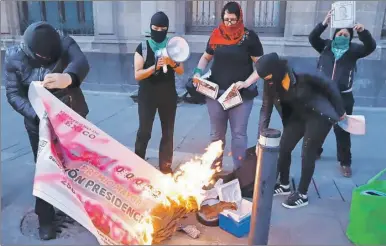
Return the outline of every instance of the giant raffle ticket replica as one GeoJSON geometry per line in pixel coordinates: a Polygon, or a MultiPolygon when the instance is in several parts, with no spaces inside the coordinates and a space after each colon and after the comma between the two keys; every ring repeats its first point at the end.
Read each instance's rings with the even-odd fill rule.
{"type": "Polygon", "coordinates": [[[29,89],[28,95],[33,107],[40,119],[39,133],[40,139],[33,191],[33,195],[43,199],[70,216],[95,235],[100,244],[107,245],[133,245],[158,243],[171,237],[176,230],[178,220],[193,211],[197,211],[204,197],[201,188],[209,183],[215,171],[211,167],[214,161],[222,152],[222,141],[212,143],[202,156],[182,165],[173,176],[165,175],[136,155],[131,151],[72,110],[43,87],[40,82],[33,82],[29,89]]]}
{"type": "Polygon", "coordinates": [[[222,141],[211,143],[204,154],[180,165],[173,175],[165,175],[91,123],[79,115],[63,103],[42,86],[41,82],[34,82],[30,85],[28,95],[31,103],[40,120],[39,133],[39,145],[33,191],[33,195],[45,200],[77,221],[94,235],[101,245],[149,245],[153,243],[159,243],[170,238],[177,229],[179,220],[189,213],[199,211],[207,214],[215,211],[222,212],[227,207],[237,210],[234,202],[222,202],[221,206],[207,207],[207,210],[200,206],[208,195],[201,187],[208,185],[217,170],[211,168],[214,162],[222,153],[222,141]]]}

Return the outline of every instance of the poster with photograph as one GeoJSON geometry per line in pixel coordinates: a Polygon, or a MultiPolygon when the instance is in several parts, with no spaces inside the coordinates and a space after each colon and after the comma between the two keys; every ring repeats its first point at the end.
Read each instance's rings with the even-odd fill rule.
{"type": "Polygon", "coordinates": [[[235,84],[232,84],[224,93],[218,100],[219,102],[222,106],[224,110],[226,110],[234,107],[238,105],[242,104],[243,101],[238,89],[235,86],[235,84]]]}
{"type": "Polygon", "coordinates": [[[219,87],[218,85],[210,81],[203,78],[197,78],[201,81],[200,82],[197,86],[196,91],[214,100],[218,99],[217,98],[219,87]]]}
{"type": "Polygon", "coordinates": [[[332,13],[331,24],[332,28],[351,28],[355,25],[356,21],[356,2],[354,1],[337,1],[332,4],[332,8],[333,12],[332,13]]]}

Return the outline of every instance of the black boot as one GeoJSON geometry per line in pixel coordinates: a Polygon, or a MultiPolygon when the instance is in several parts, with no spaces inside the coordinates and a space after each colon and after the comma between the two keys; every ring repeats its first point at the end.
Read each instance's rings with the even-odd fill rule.
{"type": "Polygon", "coordinates": [[[50,223],[52,224],[40,224],[39,227],[39,235],[41,240],[48,240],[55,239],[56,237],[56,230],[54,224],[50,223]]]}

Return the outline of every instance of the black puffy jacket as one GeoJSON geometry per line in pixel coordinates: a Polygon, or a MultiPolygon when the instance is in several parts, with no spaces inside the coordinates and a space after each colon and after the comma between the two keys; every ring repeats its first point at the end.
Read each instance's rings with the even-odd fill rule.
{"type": "Polygon", "coordinates": [[[368,29],[358,33],[359,40],[363,42],[363,44],[351,43],[348,51],[337,61],[335,61],[334,55],[331,50],[332,39],[323,39],[320,37],[327,27],[320,22],[309,35],[309,41],[312,46],[320,55],[318,63],[318,69],[324,73],[328,77],[337,83],[340,90],[342,92],[352,89],[357,60],[365,57],[371,54],[376,48],[376,41],[372,37],[368,29]]]}
{"type": "Polygon", "coordinates": [[[72,78],[72,83],[68,88],[51,90],[49,91],[79,114],[84,117],[88,114],[88,107],[80,87],[81,82],[85,79],[89,71],[89,65],[87,59],[74,39],[68,36],[61,36],[62,50],[61,56],[58,61],[46,67],[39,65],[29,54],[28,47],[22,43],[18,45],[8,48],[5,54],[4,66],[5,70],[4,78],[6,85],[6,95],[9,103],[15,110],[25,117],[25,125],[28,131],[38,131],[38,118],[28,98],[28,90],[32,81],[43,81],[46,74],[51,73],[68,73],[72,78]]]}

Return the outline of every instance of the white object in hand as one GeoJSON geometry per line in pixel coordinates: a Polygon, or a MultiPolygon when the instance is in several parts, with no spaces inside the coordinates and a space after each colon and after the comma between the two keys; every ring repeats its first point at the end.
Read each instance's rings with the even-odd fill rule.
{"type": "Polygon", "coordinates": [[[347,115],[345,119],[341,121],[338,122],[338,125],[345,131],[355,135],[364,135],[366,131],[366,127],[365,118],[363,115],[347,115]]]}

